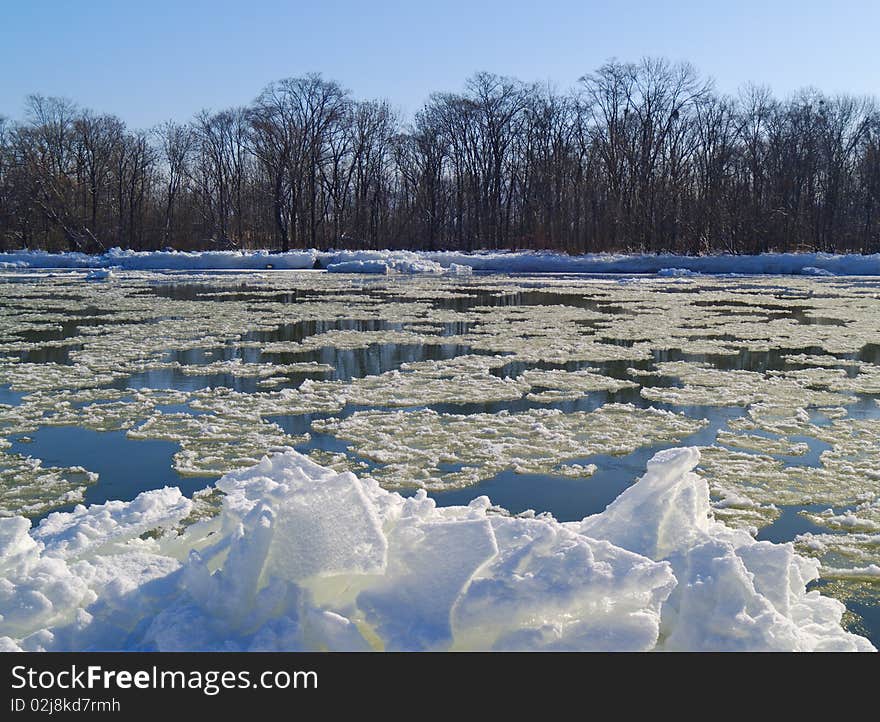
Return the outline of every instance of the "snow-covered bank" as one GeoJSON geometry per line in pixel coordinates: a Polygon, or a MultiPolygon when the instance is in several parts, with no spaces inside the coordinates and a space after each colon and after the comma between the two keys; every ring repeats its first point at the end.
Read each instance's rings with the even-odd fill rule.
{"type": "Polygon", "coordinates": [[[670,254],[589,254],[577,256],[540,252],[462,254],[451,252],[425,253],[424,256],[445,266],[451,263],[465,264],[477,271],[492,271],[518,273],[590,273],[655,274],[671,276],[683,276],[701,274],[809,275],[880,275],[880,254],[871,255],[810,253],[771,253],[756,255],[724,255],[686,256],[670,254]]]}
{"type": "Polygon", "coordinates": [[[65,253],[53,254],[42,251],[21,250],[0,254],[0,268],[15,269],[83,269],[116,268],[124,270],[222,270],[309,269],[314,268],[318,254],[314,251],[294,251],[282,254],[274,254],[267,251],[205,251],[199,252],[165,251],[138,252],[114,248],[101,255],[89,255],[81,253],[65,253]]]}
{"type": "Polygon", "coordinates": [[[561,524],[548,517],[511,517],[494,511],[484,496],[465,507],[438,508],[422,491],[410,499],[380,488],[376,482],[323,468],[292,451],[266,458],[252,469],[227,475],[217,485],[226,493],[220,515],[173,532],[194,508],[175,488],[146,492],[134,500],[52,514],[33,531],[24,517],[0,519],[0,649],[159,649],[163,650],[314,649],[588,649],[592,650],[711,649],[870,650],[868,641],[841,629],[842,604],[803,587],[817,575],[817,563],[795,555],[791,546],[756,541],[745,532],[729,529],[711,517],[707,483],[691,471],[700,458],[695,448],[662,451],[649,462],[647,473],[602,513],[575,523],[561,524]]]}
{"type": "Polygon", "coordinates": [[[810,275],[814,276],[855,275],[880,276],[880,255],[838,255],[819,253],[788,254],[685,256],[666,254],[649,255],[619,254],[589,254],[577,256],[545,252],[480,252],[471,254],[455,252],[369,251],[324,252],[311,250],[271,253],[267,251],[145,252],[125,251],[115,248],[102,255],[90,256],[79,253],[50,254],[40,251],[25,250],[0,253],[0,269],[80,269],[117,268],[125,270],[247,270],[320,268],[339,273],[402,274],[465,274],[471,271],[505,273],[588,273],[655,274],[674,277],[702,274],[810,275]]]}

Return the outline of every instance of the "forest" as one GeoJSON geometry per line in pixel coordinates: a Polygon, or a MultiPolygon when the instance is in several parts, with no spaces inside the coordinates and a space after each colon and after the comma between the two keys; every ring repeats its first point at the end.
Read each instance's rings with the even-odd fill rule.
{"type": "Polygon", "coordinates": [[[765,87],[747,84],[735,96],[721,94],[691,64],[648,58],[633,63],[610,61],[565,90],[488,73],[475,73],[459,92],[437,92],[409,119],[384,100],[360,100],[338,83],[314,73],[270,83],[247,107],[200,111],[189,120],[171,120],[151,129],[131,129],[117,116],[95,113],[61,97],[28,96],[21,119],[0,117],[0,250],[25,248],[96,253],[114,246],[138,250],[179,249],[407,248],[416,250],[549,249],[575,253],[601,252],[754,253],[777,251],[880,252],[880,110],[874,99],[804,90],[780,100],[765,87]]]}

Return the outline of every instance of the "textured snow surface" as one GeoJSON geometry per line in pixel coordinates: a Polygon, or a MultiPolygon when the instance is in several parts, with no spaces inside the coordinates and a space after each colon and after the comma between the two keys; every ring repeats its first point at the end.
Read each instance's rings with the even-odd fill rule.
{"type": "Polygon", "coordinates": [[[167,251],[135,252],[115,248],[102,255],[90,256],[79,253],[50,254],[40,251],[21,250],[0,254],[0,268],[117,268],[129,270],[311,269],[316,267],[342,273],[415,273],[465,275],[473,271],[516,273],[592,273],[657,274],[663,276],[686,276],[702,274],[792,274],[817,276],[850,275],[880,276],[880,254],[869,255],[812,253],[772,253],[757,255],[718,255],[693,257],[670,254],[589,254],[577,256],[545,252],[481,252],[469,254],[456,252],[368,251],[327,252],[308,250],[273,253],[266,251],[220,251],[186,252],[167,251]]]}
{"type": "Polygon", "coordinates": [[[600,514],[563,525],[546,515],[510,517],[480,497],[466,507],[437,508],[422,490],[410,498],[383,489],[373,480],[324,468],[292,450],[265,458],[254,467],[227,475],[217,484],[224,494],[221,514],[192,524],[193,503],[171,488],[145,492],[130,502],[114,502],[50,515],[35,529],[22,517],[0,518],[0,648],[33,650],[82,649],[212,650],[325,649],[357,650],[528,649],[639,650],[664,649],[871,650],[869,642],[840,628],[843,604],[804,588],[817,574],[818,563],[795,554],[792,545],[755,541],[749,534],[726,527],[711,516],[707,483],[691,471],[700,460],[697,449],[681,447],[656,454],[643,477],[600,514]]]}

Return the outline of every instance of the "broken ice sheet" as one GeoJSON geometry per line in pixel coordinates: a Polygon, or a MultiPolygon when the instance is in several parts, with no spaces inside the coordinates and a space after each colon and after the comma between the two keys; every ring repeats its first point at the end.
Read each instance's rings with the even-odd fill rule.
{"type": "MultiPolygon", "coordinates": [[[[727,520],[738,516],[737,524],[759,527],[775,519],[775,506],[829,505],[826,512],[801,511],[801,515],[813,523],[838,532],[845,531],[851,534],[880,530],[880,514],[877,510],[880,491],[880,448],[876,441],[880,432],[880,419],[837,418],[822,426],[810,425],[795,413],[791,417],[757,415],[751,423],[760,428],[785,431],[809,429],[811,436],[828,446],[819,456],[818,465],[786,464],[769,454],[779,452],[784,441],[719,432],[717,441],[729,445],[732,438],[739,437],[741,447],[754,449],[752,454],[716,446],[703,448],[700,467],[708,480],[715,496],[721,499],[719,514],[727,520]]],[[[880,548],[874,545],[871,560],[880,561],[880,548]]],[[[846,543],[844,539],[833,539],[832,544],[846,543]]]]}
{"type": "Polygon", "coordinates": [[[733,433],[722,430],[716,435],[716,442],[721,445],[755,451],[768,455],[799,456],[806,454],[810,449],[809,445],[804,442],[793,442],[783,438],[775,438],[768,436],[762,436],[754,434],[743,434],[733,433]]]}
{"type": "Polygon", "coordinates": [[[173,467],[181,476],[214,476],[251,466],[268,453],[295,446],[307,440],[308,436],[289,436],[279,425],[265,421],[259,417],[239,417],[208,414],[194,416],[186,413],[159,413],[153,415],[141,424],[127,432],[128,437],[134,439],[157,439],[178,442],[182,448],[173,457],[173,467]]]}
{"type": "Polygon", "coordinates": [[[526,398],[536,402],[551,402],[578,398],[594,391],[616,392],[624,388],[637,388],[638,384],[630,381],[617,379],[603,374],[596,369],[583,369],[575,371],[531,369],[522,373],[518,379],[533,389],[537,388],[541,391],[531,391],[526,398]]]}
{"type": "Polygon", "coordinates": [[[198,376],[216,374],[226,374],[236,377],[267,377],[280,374],[304,373],[323,374],[334,371],[334,367],[328,364],[305,363],[275,364],[269,362],[259,363],[246,363],[239,359],[224,361],[217,361],[205,364],[183,365],[179,369],[184,374],[198,376]]]}
{"type": "MultiPolygon", "coordinates": [[[[800,514],[818,526],[823,526],[835,531],[843,531],[859,533],[880,533],[880,494],[876,498],[865,501],[845,511],[837,512],[830,508],[820,512],[801,511],[800,514]]],[[[880,547],[880,539],[877,539],[878,547],[880,547]]]]}
{"type": "Polygon", "coordinates": [[[389,487],[419,486],[432,490],[450,489],[477,483],[509,468],[518,473],[558,474],[557,465],[562,462],[600,454],[626,454],[642,446],[665,442],[675,442],[703,428],[708,422],[653,408],[644,409],[626,404],[608,404],[594,411],[567,413],[554,409],[539,409],[517,413],[455,415],[426,410],[407,412],[361,411],[343,419],[316,420],[312,425],[315,430],[348,441],[356,454],[379,464],[370,474],[389,487]],[[457,467],[455,471],[443,471],[445,465],[457,467]]]}
{"type": "Polygon", "coordinates": [[[780,372],[764,374],[760,372],[744,370],[720,370],[706,363],[676,361],[657,364],[657,370],[664,375],[678,378],[683,383],[682,387],[642,387],[641,394],[645,399],[682,406],[748,406],[754,404],[769,404],[807,407],[840,406],[854,401],[855,397],[849,394],[816,388],[814,379],[802,375],[795,371],[784,373],[780,372]]]}
{"type": "Polygon", "coordinates": [[[9,453],[0,447],[0,517],[19,515],[30,517],[39,516],[52,509],[82,501],[87,487],[97,482],[98,475],[79,466],[65,467],[44,467],[41,460],[14,453],[9,453]]]}

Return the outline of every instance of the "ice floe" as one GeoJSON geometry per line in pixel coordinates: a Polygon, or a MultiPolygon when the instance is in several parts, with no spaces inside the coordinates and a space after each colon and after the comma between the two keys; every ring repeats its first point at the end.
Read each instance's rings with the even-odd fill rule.
{"type": "Polygon", "coordinates": [[[517,413],[500,412],[462,415],[439,413],[431,409],[411,411],[360,411],[342,419],[316,420],[313,425],[314,430],[346,440],[357,454],[378,464],[370,473],[388,487],[418,486],[426,489],[441,490],[470,485],[509,469],[517,473],[553,473],[565,463],[600,454],[627,454],[642,446],[661,442],[676,442],[705,427],[705,421],[657,409],[642,409],[626,404],[607,404],[593,412],[564,413],[557,409],[540,409],[517,413]]]}

